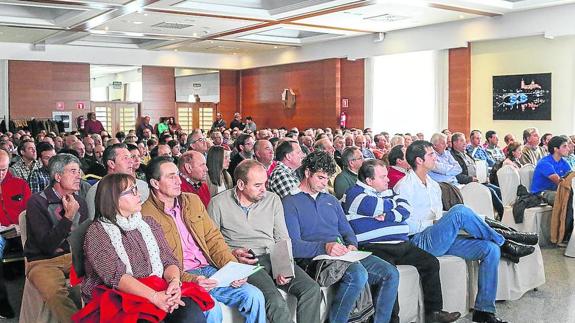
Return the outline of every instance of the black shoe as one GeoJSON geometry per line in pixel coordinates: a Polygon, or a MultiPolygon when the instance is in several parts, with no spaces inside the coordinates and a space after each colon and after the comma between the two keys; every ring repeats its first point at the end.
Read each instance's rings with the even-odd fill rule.
{"type": "Polygon", "coordinates": [[[535,250],[534,246],[529,246],[508,240],[507,239],[501,247],[501,253],[510,255],[510,256],[519,258],[532,254],[535,250]]]}
{"type": "Polygon", "coordinates": [[[10,319],[15,317],[15,314],[13,310],[8,301],[9,300],[2,300],[4,301],[0,301],[0,318],[10,319]]]}
{"type": "Polygon", "coordinates": [[[425,321],[425,323],[444,323],[453,322],[460,318],[461,314],[460,312],[450,312],[452,313],[445,311],[442,310],[438,311],[434,311],[430,313],[426,314],[425,321]]]}
{"type": "Polygon", "coordinates": [[[516,232],[517,230],[507,226],[502,223],[502,222],[488,218],[486,216],[485,220],[486,224],[488,224],[491,228],[495,229],[499,229],[509,231],[516,232]]]}
{"type": "Polygon", "coordinates": [[[506,240],[510,240],[516,242],[527,245],[537,245],[538,243],[538,234],[534,233],[509,231],[496,228],[494,228],[494,232],[495,231],[502,235],[506,240]]]}
{"type": "Polygon", "coordinates": [[[513,256],[507,253],[501,252],[501,258],[504,259],[505,259],[517,264],[520,260],[520,258],[518,257],[513,256]]]}
{"type": "Polygon", "coordinates": [[[474,310],[473,316],[472,319],[473,322],[490,323],[509,323],[506,321],[504,321],[499,318],[493,313],[474,310]]]}

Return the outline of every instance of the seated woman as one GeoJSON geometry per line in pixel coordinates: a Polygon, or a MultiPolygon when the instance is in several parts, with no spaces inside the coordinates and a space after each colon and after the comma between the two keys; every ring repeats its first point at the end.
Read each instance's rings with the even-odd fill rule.
{"type": "MultiPolygon", "coordinates": [[[[123,300],[135,298],[138,303],[138,318],[169,322],[205,322],[203,311],[213,307],[213,301],[205,291],[195,284],[186,283],[182,286],[178,262],[169,248],[159,224],[149,217],[142,218],[140,200],[134,178],[126,174],[110,174],[102,179],[99,183],[95,199],[95,219],[88,229],[84,240],[85,264],[85,275],[82,287],[82,296],[87,305],[84,309],[75,315],[75,320],[80,321],[93,317],[99,308],[100,316],[108,315],[110,310],[106,301],[99,293],[103,289],[121,294],[123,300]],[[94,311],[94,304],[90,305],[90,301],[99,303],[94,311]]],[[[123,308],[118,310],[120,315],[126,313],[123,308]]],[[[114,320],[120,318],[114,315],[114,320]]]]}
{"type": "Polygon", "coordinates": [[[207,183],[209,188],[210,194],[212,197],[224,191],[233,187],[233,184],[231,176],[227,170],[230,163],[230,152],[225,150],[222,146],[212,146],[207,153],[207,158],[208,178],[207,183]]]}
{"type": "Polygon", "coordinates": [[[503,166],[508,165],[510,165],[518,169],[522,167],[523,166],[520,160],[521,160],[522,152],[522,147],[521,143],[516,142],[512,142],[514,143],[509,144],[507,148],[506,158],[503,162],[503,166]]]}

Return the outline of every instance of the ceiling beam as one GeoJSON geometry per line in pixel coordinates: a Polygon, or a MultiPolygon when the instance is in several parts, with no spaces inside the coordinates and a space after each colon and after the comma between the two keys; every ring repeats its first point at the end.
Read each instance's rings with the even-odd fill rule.
{"type": "Polygon", "coordinates": [[[463,13],[483,16],[492,17],[499,16],[503,15],[501,13],[491,12],[473,9],[456,6],[436,3],[429,3],[428,6],[432,8],[458,12],[463,13]]]}
{"type": "MultiPolygon", "coordinates": [[[[290,24],[303,26],[338,30],[338,27],[333,27],[318,25],[298,23],[294,23],[294,21],[305,19],[338,12],[362,7],[374,4],[374,1],[368,0],[360,0],[352,3],[314,11],[312,12],[296,15],[289,17],[276,20],[260,20],[261,23],[222,32],[206,36],[199,39],[198,41],[213,40],[236,34],[248,32],[250,31],[282,24],[290,24]]],[[[179,43],[173,43],[169,45],[171,46],[179,43]]],[[[180,44],[186,43],[186,41],[182,41],[180,44]]],[[[371,31],[360,31],[363,32],[367,32],[371,33],[371,31]]],[[[160,49],[163,47],[158,47],[155,49],[160,49]]]]}

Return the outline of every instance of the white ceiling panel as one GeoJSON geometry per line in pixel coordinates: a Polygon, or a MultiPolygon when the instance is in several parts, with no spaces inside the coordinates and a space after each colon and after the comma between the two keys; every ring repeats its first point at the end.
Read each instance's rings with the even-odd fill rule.
{"type": "Polygon", "coordinates": [[[111,31],[130,32],[135,33],[167,35],[191,37],[205,37],[214,34],[233,29],[245,27],[258,24],[250,21],[231,19],[197,16],[172,14],[149,12],[135,13],[114,19],[98,27],[97,30],[111,31]]]}
{"type": "Polygon", "coordinates": [[[297,22],[333,27],[350,28],[375,32],[382,32],[447,22],[462,19],[467,19],[479,17],[478,15],[448,10],[432,8],[424,5],[409,5],[394,3],[379,3],[373,5],[315,17],[301,20],[297,22]]]}
{"type": "Polygon", "coordinates": [[[37,29],[21,28],[13,27],[0,26],[0,42],[30,43],[33,43],[45,37],[58,32],[53,30],[37,29]]]}

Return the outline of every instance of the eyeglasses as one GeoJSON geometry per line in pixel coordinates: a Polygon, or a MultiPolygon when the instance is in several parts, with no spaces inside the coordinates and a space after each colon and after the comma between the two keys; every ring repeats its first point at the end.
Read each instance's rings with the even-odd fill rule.
{"type": "Polygon", "coordinates": [[[119,197],[124,196],[132,194],[133,196],[137,196],[138,194],[138,189],[136,185],[131,186],[128,190],[121,193],[119,197]]]}
{"type": "Polygon", "coordinates": [[[195,140],[190,141],[190,144],[195,144],[197,142],[205,142],[206,140],[205,138],[201,137],[195,140]]]}

